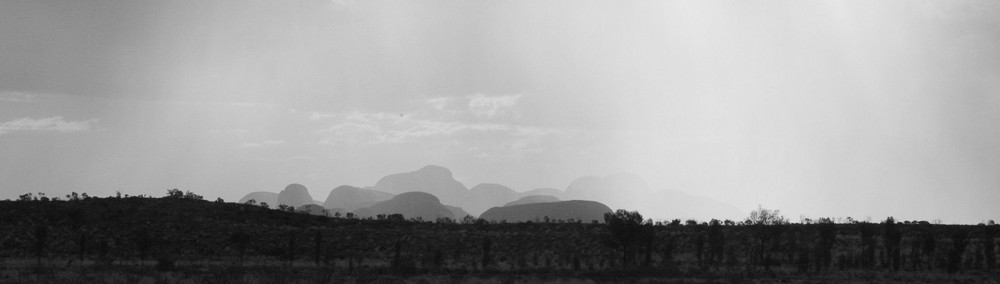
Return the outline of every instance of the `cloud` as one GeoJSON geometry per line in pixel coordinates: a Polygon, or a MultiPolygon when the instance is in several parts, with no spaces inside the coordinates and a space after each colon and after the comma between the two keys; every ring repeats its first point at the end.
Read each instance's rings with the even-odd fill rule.
{"type": "Polygon", "coordinates": [[[255,142],[247,142],[240,145],[241,148],[256,148],[283,144],[286,142],[283,140],[265,140],[267,141],[255,142]]]}
{"type": "Polygon", "coordinates": [[[435,109],[439,111],[445,110],[451,103],[454,99],[449,97],[439,97],[437,98],[432,98],[427,100],[426,102],[432,106],[435,109]]]}
{"type": "Polygon", "coordinates": [[[491,133],[501,136],[517,137],[543,135],[553,131],[537,127],[494,123],[473,123],[458,121],[447,121],[440,118],[420,118],[416,115],[409,116],[389,113],[375,113],[353,112],[342,114],[335,114],[327,113],[310,115],[313,120],[326,120],[336,123],[316,132],[328,135],[320,144],[336,144],[340,143],[357,144],[372,144],[397,143],[422,138],[468,134],[476,134],[491,133]]]}
{"type": "Polygon", "coordinates": [[[0,101],[11,102],[29,103],[36,101],[38,95],[30,93],[22,92],[0,92],[0,101]]]}
{"type": "Polygon", "coordinates": [[[0,134],[17,131],[39,131],[62,132],[77,132],[91,130],[91,124],[97,120],[75,121],[65,121],[62,116],[55,116],[53,117],[37,119],[27,118],[28,117],[6,122],[0,124],[0,134]]]}
{"type": "Polygon", "coordinates": [[[477,94],[468,97],[469,101],[468,105],[470,112],[479,117],[489,118],[500,115],[515,115],[518,114],[511,109],[519,100],[522,96],[521,94],[514,95],[494,96],[487,96],[483,94],[477,94]]]}

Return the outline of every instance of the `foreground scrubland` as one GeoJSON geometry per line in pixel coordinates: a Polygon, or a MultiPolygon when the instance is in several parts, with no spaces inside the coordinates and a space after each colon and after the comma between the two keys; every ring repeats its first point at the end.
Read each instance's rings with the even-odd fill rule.
{"type": "Polygon", "coordinates": [[[259,206],[181,198],[114,197],[110,198],[74,198],[70,201],[40,200],[0,201],[0,282],[87,283],[271,283],[408,282],[412,283],[583,282],[764,282],[829,283],[853,282],[994,283],[1000,281],[996,259],[996,239],[1000,226],[936,225],[923,222],[833,223],[828,220],[809,224],[734,222],[657,224],[626,214],[617,217],[639,219],[598,223],[556,220],[525,223],[492,223],[479,220],[406,220],[404,216],[381,216],[370,219],[335,218],[268,209],[259,206]]]}

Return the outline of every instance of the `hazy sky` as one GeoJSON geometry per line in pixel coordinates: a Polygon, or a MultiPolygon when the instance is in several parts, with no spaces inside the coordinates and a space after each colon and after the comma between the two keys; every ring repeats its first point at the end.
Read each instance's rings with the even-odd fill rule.
{"type": "Polygon", "coordinates": [[[621,1],[70,1],[0,0],[0,200],[31,191],[59,195],[74,191],[103,196],[121,192],[161,196],[171,187],[234,201],[249,191],[278,191],[290,182],[304,183],[320,201],[337,185],[371,186],[382,176],[435,164],[447,167],[468,187],[483,182],[501,183],[520,191],[543,187],[564,188],[578,176],[630,172],[642,176],[654,190],[678,190],[727,202],[747,211],[760,205],[779,209],[796,222],[799,215],[939,220],[968,223],[1000,218],[1000,8],[998,1],[697,1],[683,2],[621,1]]]}

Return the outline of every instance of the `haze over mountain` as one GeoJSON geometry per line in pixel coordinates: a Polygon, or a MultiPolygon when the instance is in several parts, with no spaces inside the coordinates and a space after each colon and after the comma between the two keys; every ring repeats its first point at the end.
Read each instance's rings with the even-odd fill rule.
{"type": "Polygon", "coordinates": [[[508,202],[515,200],[521,196],[521,194],[503,185],[492,183],[482,183],[471,188],[468,196],[468,200],[464,203],[462,207],[472,214],[480,214],[490,208],[500,206],[508,202]]]}
{"type": "Polygon", "coordinates": [[[512,201],[503,205],[505,207],[516,205],[529,204],[540,203],[555,202],[562,201],[554,196],[544,195],[529,195],[520,198],[514,201],[512,201]]]}
{"type": "Polygon", "coordinates": [[[542,221],[547,217],[551,220],[568,220],[573,219],[588,223],[593,221],[604,222],[603,216],[605,213],[612,212],[611,208],[599,202],[579,200],[574,200],[570,201],[565,201],[525,204],[491,208],[482,214],[480,218],[492,221],[500,221],[505,220],[509,222],[542,221]]]}
{"type": "Polygon", "coordinates": [[[565,193],[564,191],[559,189],[553,188],[539,188],[520,193],[522,196],[543,195],[548,196],[552,196],[557,198],[561,198],[565,193]]]}
{"type": "MultiPolygon", "coordinates": [[[[332,189],[322,207],[327,209],[336,208],[345,212],[354,212],[361,216],[371,216],[382,214],[402,213],[409,219],[409,213],[419,216],[440,216],[444,210],[450,212],[452,217],[459,219],[467,215],[476,217],[495,207],[509,207],[518,205],[553,202],[560,202],[562,198],[579,201],[595,201],[615,209],[637,210],[648,218],[661,219],[738,219],[744,217],[746,213],[728,204],[713,199],[670,190],[653,191],[648,189],[644,179],[632,174],[616,174],[603,177],[585,176],[572,181],[565,191],[551,188],[542,188],[524,192],[517,192],[501,184],[488,183],[478,184],[470,190],[453,178],[451,169],[430,165],[411,172],[390,174],[380,179],[375,186],[366,188],[344,185],[332,189]],[[421,191],[401,197],[391,192],[408,193],[407,189],[424,189],[438,194],[421,191]],[[451,202],[444,202],[437,194],[445,195],[451,202]]],[[[294,203],[296,208],[319,202],[312,201],[307,188],[300,184],[294,183],[288,185],[280,194],[256,192],[245,195],[241,202],[254,198],[272,205],[294,203]]]]}
{"type": "Polygon", "coordinates": [[[347,185],[343,185],[335,188],[330,192],[324,203],[324,207],[329,208],[342,208],[348,211],[353,211],[360,208],[368,207],[382,201],[392,198],[395,194],[369,189],[365,189],[347,185]]]}
{"type": "Polygon", "coordinates": [[[428,193],[439,198],[441,202],[448,204],[465,204],[469,194],[469,190],[464,185],[453,178],[452,172],[448,169],[440,166],[432,165],[427,165],[415,171],[393,174],[381,178],[372,188],[374,190],[397,194],[416,191],[428,193]]]}
{"type": "Polygon", "coordinates": [[[438,198],[431,194],[424,192],[407,192],[399,194],[388,200],[377,203],[372,206],[355,210],[353,213],[363,218],[370,217],[382,214],[402,214],[406,219],[419,217],[424,220],[433,221],[440,217],[455,218],[455,216],[450,209],[443,205],[438,198]]]}
{"type": "Polygon", "coordinates": [[[725,203],[705,197],[696,196],[678,191],[669,190],[651,191],[642,178],[631,174],[615,174],[604,177],[589,176],[580,178],[572,182],[565,191],[566,198],[572,199],[595,200],[604,202],[613,208],[620,209],[637,210],[645,216],[651,218],[685,219],[690,218],[705,220],[712,218],[737,220],[746,216],[747,212],[725,203]]]}
{"type": "Polygon", "coordinates": [[[466,217],[467,216],[471,216],[474,218],[478,217],[477,216],[466,211],[462,208],[458,206],[448,205],[444,205],[453,215],[455,220],[460,220],[466,217]]]}

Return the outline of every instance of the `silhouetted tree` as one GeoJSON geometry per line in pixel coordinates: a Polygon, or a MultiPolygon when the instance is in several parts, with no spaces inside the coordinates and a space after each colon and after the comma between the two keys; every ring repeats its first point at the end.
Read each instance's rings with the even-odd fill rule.
{"type": "Polygon", "coordinates": [[[770,263],[766,244],[767,242],[780,236],[784,229],[784,225],[788,224],[788,219],[781,215],[779,210],[771,210],[759,206],[757,210],[752,211],[750,215],[745,219],[744,223],[751,226],[751,230],[757,241],[757,259],[758,263],[764,265],[765,269],[769,268],[770,263]]]}
{"type": "Polygon", "coordinates": [[[834,222],[829,218],[820,218],[815,222],[818,229],[819,238],[816,241],[814,256],[815,260],[814,261],[817,271],[822,271],[829,267],[832,261],[832,250],[834,243],[835,245],[836,233],[834,222]]]}
{"type": "MultiPolygon", "coordinates": [[[[605,213],[604,218],[613,238],[613,244],[621,247],[623,255],[622,259],[625,266],[629,265],[631,260],[629,248],[644,237],[642,234],[647,231],[642,227],[645,225],[652,227],[652,223],[646,224],[638,211],[629,211],[620,209],[613,213],[605,213]]],[[[652,232],[650,229],[648,232],[652,232]]]]}
{"type": "Polygon", "coordinates": [[[996,261],[994,249],[995,244],[994,241],[999,226],[994,225],[992,220],[990,220],[990,224],[984,229],[982,236],[983,249],[983,253],[985,257],[985,269],[988,271],[992,270],[996,265],[996,261]]]}
{"type": "Polygon", "coordinates": [[[203,200],[203,196],[196,194],[190,191],[188,191],[184,194],[183,198],[187,199],[196,200],[203,200]]]}
{"type": "Polygon", "coordinates": [[[875,230],[870,223],[863,222],[858,224],[862,245],[861,259],[860,264],[864,269],[871,269],[875,264],[876,241],[875,238],[875,230]]]}
{"type": "Polygon", "coordinates": [[[723,260],[723,256],[725,249],[725,236],[722,230],[720,221],[716,219],[712,219],[709,223],[708,232],[708,240],[709,252],[708,263],[711,265],[715,265],[719,263],[723,260]]]}
{"type": "Polygon", "coordinates": [[[897,226],[893,217],[888,217],[883,226],[883,236],[884,234],[883,244],[885,247],[891,269],[895,271],[899,270],[901,263],[901,250],[900,252],[901,233],[897,226]]]}
{"type": "Polygon", "coordinates": [[[169,198],[183,198],[185,193],[180,190],[175,188],[176,189],[169,189],[168,188],[166,197],[169,198]]]}

